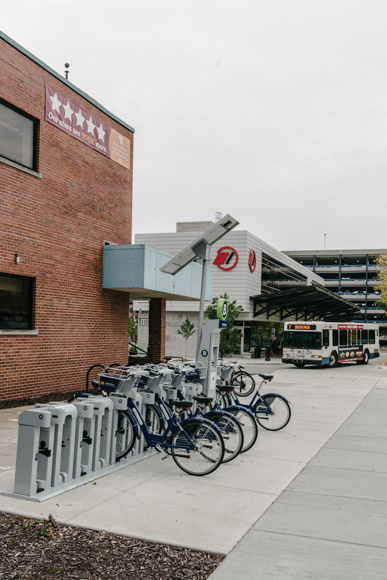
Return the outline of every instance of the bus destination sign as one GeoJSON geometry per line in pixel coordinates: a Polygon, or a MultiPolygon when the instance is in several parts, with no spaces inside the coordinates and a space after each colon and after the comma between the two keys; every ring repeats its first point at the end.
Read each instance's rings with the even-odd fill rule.
{"type": "Polygon", "coordinates": [[[316,330],[316,325],[312,324],[289,324],[288,326],[288,330],[316,330]]]}

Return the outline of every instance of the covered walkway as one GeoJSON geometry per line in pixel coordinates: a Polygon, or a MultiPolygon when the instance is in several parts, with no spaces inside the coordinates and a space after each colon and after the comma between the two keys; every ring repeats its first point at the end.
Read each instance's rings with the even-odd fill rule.
{"type": "Polygon", "coordinates": [[[254,318],[258,316],[266,315],[268,319],[274,316],[279,316],[281,321],[285,319],[304,320],[347,321],[358,317],[360,308],[321,285],[313,281],[311,285],[299,286],[288,286],[283,290],[272,289],[272,292],[253,296],[251,298],[254,302],[254,318]]]}

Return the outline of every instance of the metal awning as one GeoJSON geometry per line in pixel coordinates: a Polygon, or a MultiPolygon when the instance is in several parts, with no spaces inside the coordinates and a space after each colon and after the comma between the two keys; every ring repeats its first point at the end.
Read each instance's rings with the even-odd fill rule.
{"type": "Polygon", "coordinates": [[[290,319],[338,321],[351,320],[359,316],[360,308],[352,303],[324,287],[313,281],[311,285],[303,286],[297,286],[273,293],[256,295],[251,297],[254,302],[254,317],[260,316],[266,314],[268,320],[271,316],[279,316],[280,320],[290,319]]]}
{"type": "MultiPolygon", "coordinates": [[[[173,277],[168,274],[160,272],[160,268],[174,257],[169,253],[143,244],[123,245],[112,245],[104,245],[103,274],[103,288],[113,290],[128,292],[132,300],[147,300],[153,298],[162,298],[168,300],[191,301],[200,299],[202,266],[196,263],[192,263],[173,277]]],[[[212,279],[210,274],[207,279],[205,300],[211,300],[212,279]]]]}

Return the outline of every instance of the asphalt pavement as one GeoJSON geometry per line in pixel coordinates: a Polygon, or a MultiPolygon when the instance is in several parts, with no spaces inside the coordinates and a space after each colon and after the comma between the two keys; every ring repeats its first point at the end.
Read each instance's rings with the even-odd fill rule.
{"type": "MultiPolygon", "coordinates": [[[[387,378],[382,375],[357,407],[252,527],[208,580],[250,580],[254,578],[277,580],[327,580],[385,580],[387,576],[387,378]]],[[[366,373],[376,374],[375,367],[370,368],[360,367],[359,380],[370,378],[366,373]]],[[[348,367],[327,372],[334,381],[338,372],[353,373],[348,367]]],[[[329,396],[329,403],[333,408],[341,403],[338,398],[329,396]]],[[[387,375],[387,370],[380,370],[387,375]]]]}

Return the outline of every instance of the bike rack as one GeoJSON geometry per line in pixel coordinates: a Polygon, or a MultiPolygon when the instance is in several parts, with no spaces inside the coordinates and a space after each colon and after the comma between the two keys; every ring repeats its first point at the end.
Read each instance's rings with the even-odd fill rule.
{"type": "Polygon", "coordinates": [[[48,411],[51,415],[51,426],[53,426],[54,436],[52,451],[52,460],[51,487],[55,487],[73,478],[73,469],[74,449],[73,444],[75,435],[77,411],[72,404],[51,403],[47,405],[37,405],[37,407],[48,411]]]}
{"type": "Polygon", "coordinates": [[[24,410],[19,416],[19,434],[18,438],[14,490],[15,494],[22,496],[29,496],[38,493],[38,491],[47,487],[47,481],[51,474],[52,462],[53,428],[51,428],[51,414],[47,411],[40,409],[24,410]]]}
{"type": "MultiPolygon", "coordinates": [[[[130,453],[116,462],[117,429],[119,412],[126,410],[128,398],[133,398],[140,407],[141,412],[145,417],[146,405],[154,405],[155,393],[165,397],[164,388],[168,389],[177,396],[177,389],[172,385],[173,370],[162,368],[157,375],[143,369],[127,371],[124,367],[104,368],[100,376],[100,387],[110,392],[108,397],[87,396],[78,398],[72,403],[60,403],[38,404],[35,409],[24,411],[19,415],[19,427],[14,489],[3,493],[5,495],[39,502],[69,490],[156,453],[154,448],[146,448],[144,439],[141,435],[130,453]],[[142,376],[147,378],[144,390],[138,392],[134,385],[142,376]]],[[[193,395],[201,385],[190,384],[193,395]]]]}
{"type": "Polygon", "coordinates": [[[94,432],[94,404],[86,399],[81,400],[83,401],[75,401],[73,404],[76,409],[77,413],[76,430],[74,450],[74,458],[73,475],[74,479],[78,479],[92,471],[93,447],[93,440],[92,436],[94,432]]]}
{"type": "Polygon", "coordinates": [[[125,397],[120,393],[111,393],[110,397],[113,403],[114,410],[112,424],[112,433],[110,451],[110,463],[113,464],[116,462],[116,449],[117,437],[118,415],[118,411],[127,409],[127,397],[125,397]]]}

